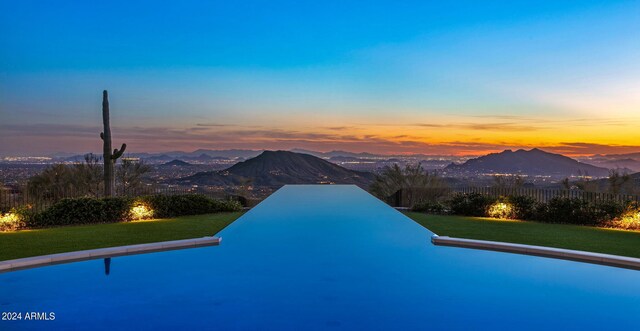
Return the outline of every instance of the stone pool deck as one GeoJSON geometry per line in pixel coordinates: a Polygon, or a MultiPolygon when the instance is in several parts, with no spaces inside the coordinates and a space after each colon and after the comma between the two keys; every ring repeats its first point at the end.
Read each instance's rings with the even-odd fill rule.
{"type": "Polygon", "coordinates": [[[152,243],[103,248],[39,256],[4,261],[0,261],[0,273],[26,269],[50,265],[96,259],[139,254],[189,248],[220,245],[221,239],[219,237],[202,237],[202,238],[168,241],[152,243]]]}
{"type": "Polygon", "coordinates": [[[433,235],[431,241],[434,245],[486,250],[537,256],[568,260],[597,264],[630,269],[640,270],[640,259],[636,258],[574,250],[556,248],[530,245],[491,241],[467,239],[444,236],[433,235]]]}

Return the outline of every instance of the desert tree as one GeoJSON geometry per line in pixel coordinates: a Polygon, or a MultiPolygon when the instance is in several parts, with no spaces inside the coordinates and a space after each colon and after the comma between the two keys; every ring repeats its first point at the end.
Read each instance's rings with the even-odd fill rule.
{"type": "Polygon", "coordinates": [[[72,183],[76,190],[84,195],[96,197],[100,195],[103,188],[103,180],[102,175],[103,171],[103,167],[101,158],[91,153],[84,155],[84,162],[74,164],[71,170],[73,174],[72,183]]]}
{"type": "Polygon", "coordinates": [[[100,195],[102,180],[100,158],[92,154],[86,154],[84,157],[84,162],[79,162],[72,165],[60,164],[55,164],[47,167],[39,174],[31,177],[27,183],[27,189],[29,194],[33,197],[46,200],[56,200],[66,197],[75,197],[84,196],[95,197],[100,195]]]}
{"type": "Polygon", "coordinates": [[[386,166],[379,175],[378,174],[370,187],[371,193],[381,199],[385,200],[400,190],[405,192],[409,205],[424,201],[434,201],[445,195],[448,189],[446,184],[442,178],[435,172],[430,172],[425,170],[420,163],[414,165],[408,164],[402,169],[397,163],[392,166],[386,166]]]}
{"type": "Polygon", "coordinates": [[[63,164],[54,164],[44,169],[40,174],[33,176],[28,180],[27,189],[30,196],[38,199],[51,200],[56,200],[68,196],[74,188],[73,183],[74,181],[72,168],[63,164]]]}
{"type": "Polygon", "coordinates": [[[399,190],[406,187],[405,182],[405,177],[403,169],[396,163],[391,166],[385,166],[379,175],[376,175],[374,182],[370,185],[370,192],[379,198],[384,199],[390,196],[395,193],[399,190]]]}
{"type": "Polygon", "coordinates": [[[580,190],[586,192],[598,192],[599,190],[599,186],[597,182],[593,180],[587,171],[584,171],[578,170],[578,177],[579,179],[575,182],[575,186],[580,190]]]}
{"type": "Polygon", "coordinates": [[[144,175],[151,171],[151,167],[141,160],[137,161],[130,160],[132,159],[123,158],[119,166],[117,167],[116,174],[117,183],[124,194],[138,193],[142,188],[144,175]]]}
{"type": "Polygon", "coordinates": [[[633,189],[633,181],[630,175],[626,172],[621,174],[618,169],[610,170],[608,178],[607,177],[608,183],[608,189],[609,193],[616,194],[627,193],[631,194],[634,190],[633,189]]]}

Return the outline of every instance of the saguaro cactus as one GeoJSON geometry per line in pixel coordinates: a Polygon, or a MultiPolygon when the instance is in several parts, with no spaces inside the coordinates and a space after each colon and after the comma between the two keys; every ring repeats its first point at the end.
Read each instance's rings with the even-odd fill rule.
{"type": "Polygon", "coordinates": [[[126,144],[122,144],[120,150],[116,149],[112,149],[111,135],[109,115],[109,108],[108,93],[106,89],[103,92],[102,112],[103,118],[103,132],[99,135],[103,141],[104,178],[104,192],[106,197],[112,196],[115,189],[114,166],[116,160],[122,156],[126,148],[126,144]]]}

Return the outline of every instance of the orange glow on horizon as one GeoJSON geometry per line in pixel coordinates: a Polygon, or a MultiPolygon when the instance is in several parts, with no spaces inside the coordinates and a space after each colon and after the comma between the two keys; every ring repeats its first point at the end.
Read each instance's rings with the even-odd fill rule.
{"type": "MultiPolygon", "coordinates": [[[[248,119],[241,121],[220,124],[216,121],[197,123],[175,123],[165,126],[124,126],[115,124],[113,134],[120,141],[126,141],[131,152],[144,152],[191,151],[199,149],[228,149],[279,150],[303,149],[325,152],[336,150],[392,155],[424,154],[429,155],[476,156],[510,150],[538,148],[550,152],[573,156],[588,156],[596,154],[620,154],[640,152],[640,118],[630,118],[610,120],[600,118],[576,119],[564,116],[551,120],[513,116],[476,117],[472,116],[425,116],[399,113],[395,119],[386,117],[376,121],[362,121],[356,116],[317,115],[308,117],[276,115],[248,119]]],[[[53,151],[76,152],[100,151],[101,143],[91,132],[100,130],[91,126],[41,126],[33,127],[19,126],[6,132],[5,145],[18,150],[33,150],[33,146],[38,146],[45,154],[53,151]]]]}

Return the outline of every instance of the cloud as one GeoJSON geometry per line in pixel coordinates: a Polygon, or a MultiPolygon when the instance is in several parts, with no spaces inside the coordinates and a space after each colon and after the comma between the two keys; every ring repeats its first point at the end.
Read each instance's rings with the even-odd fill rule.
{"type": "Polygon", "coordinates": [[[459,129],[479,131],[534,131],[542,129],[536,126],[523,124],[512,122],[494,122],[492,123],[459,123],[439,124],[421,123],[417,123],[406,125],[409,126],[421,127],[436,128],[444,128],[459,129]]]}
{"type": "Polygon", "coordinates": [[[474,123],[472,124],[463,124],[455,126],[456,127],[462,129],[474,130],[479,131],[536,131],[540,129],[539,127],[514,123],[474,123]]]}
{"type": "Polygon", "coordinates": [[[237,126],[233,124],[228,124],[212,123],[197,123],[196,126],[203,127],[222,127],[237,126]]]}
{"type": "Polygon", "coordinates": [[[344,131],[356,129],[354,126],[336,126],[334,127],[326,127],[326,129],[336,131],[344,131]]]}
{"type": "MultiPolygon", "coordinates": [[[[567,142],[543,145],[515,144],[507,141],[491,142],[480,141],[478,137],[441,142],[429,142],[423,137],[405,134],[386,136],[375,134],[357,134],[347,131],[339,130],[320,132],[281,129],[277,128],[256,130],[248,127],[236,126],[213,131],[203,130],[199,127],[182,128],[160,127],[142,127],[133,126],[113,128],[114,144],[127,143],[129,152],[160,152],[172,150],[194,150],[200,148],[225,149],[231,148],[254,149],[285,149],[302,148],[323,151],[338,149],[359,152],[363,151],[387,154],[404,154],[415,153],[439,155],[478,155],[510,149],[514,149],[539,147],[550,152],[560,153],[569,155],[618,154],[640,152],[640,146],[632,145],[612,145],[583,142],[567,142]]],[[[80,153],[101,150],[102,143],[98,136],[101,128],[96,126],[41,124],[27,124],[23,125],[0,125],[0,139],[3,143],[0,147],[0,155],[24,155],[25,151],[42,155],[63,151],[80,153]]],[[[505,122],[498,126],[488,127],[477,127],[477,130],[504,130],[505,122]]]]}
{"type": "MultiPolygon", "coordinates": [[[[406,126],[410,126],[423,127],[436,128],[440,128],[445,127],[448,125],[438,124],[420,123],[416,123],[414,124],[410,124],[406,126]]],[[[392,125],[394,124],[390,124],[388,125],[392,125]]]]}

